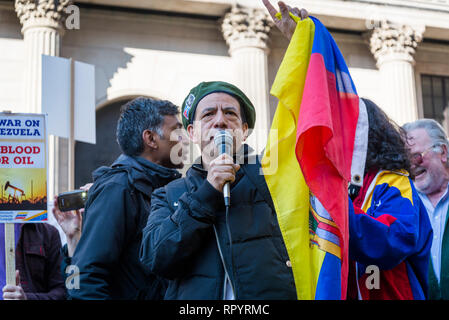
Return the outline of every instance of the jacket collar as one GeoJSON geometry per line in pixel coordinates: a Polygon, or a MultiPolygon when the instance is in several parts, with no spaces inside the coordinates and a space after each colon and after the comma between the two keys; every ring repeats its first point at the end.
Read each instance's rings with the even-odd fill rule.
{"type": "Polygon", "coordinates": [[[134,157],[121,154],[110,167],[101,167],[93,172],[94,181],[105,174],[111,173],[111,170],[122,169],[128,172],[128,176],[129,182],[135,186],[139,190],[147,194],[151,193],[152,190],[161,187],[174,180],[181,177],[181,175],[177,170],[164,167],[149,161],[141,157],[134,157]]]}

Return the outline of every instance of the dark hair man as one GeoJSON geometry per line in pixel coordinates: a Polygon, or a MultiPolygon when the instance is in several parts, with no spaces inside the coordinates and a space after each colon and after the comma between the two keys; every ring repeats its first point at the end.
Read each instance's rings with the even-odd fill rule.
{"type": "MultiPolygon", "coordinates": [[[[139,260],[139,252],[143,228],[146,224],[150,208],[151,195],[154,190],[181,176],[175,169],[183,166],[182,162],[175,158],[181,153],[173,154],[172,150],[180,141],[172,136],[182,126],[177,116],[179,112],[177,107],[170,102],[140,97],[131,101],[122,107],[121,113],[117,126],[117,141],[123,153],[110,167],[102,167],[93,172],[94,183],[89,190],[89,196],[82,219],[82,235],[76,232],[68,234],[68,244],[76,246],[70,263],[79,269],[79,287],[68,290],[71,299],[160,299],[164,293],[165,282],[144,269],[139,260]],[[72,241],[71,236],[78,236],[80,242],[72,241]]],[[[80,219],[74,219],[76,223],[80,223],[80,219]]]]}
{"type": "Polygon", "coordinates": [[[449,143],[447,139],[447,135],[442,126],[436,121],[432,119],[421,119],[414,122],[408,123],[402,127],[406,130],[410,151],[410,159],[414,176],[414,183],[425,206],[431,222],[433,230],[433,238],[430,261],[429,274],[429,299],[449,299],[449,230],[447,223],[449,204],[449,194],[448,190],[449,180],[449,143]]]}

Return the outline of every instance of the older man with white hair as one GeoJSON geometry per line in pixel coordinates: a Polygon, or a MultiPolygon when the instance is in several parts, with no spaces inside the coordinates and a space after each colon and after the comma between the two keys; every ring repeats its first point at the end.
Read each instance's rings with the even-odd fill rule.
{"type": "Polygon", "coordinates": [[[429,299],[449,299],[449,228],[446,227],[447,223],[449,204],[449,152],[448,154],[449,144],[446,133],[441,125],[433,119],[422,119],[406,124],[402,127],[407,131],[407,138],[409,145],[411,157],[412,170],[414,175],[414,183],[427,210],[432,226],[434,236],[431,251],[431,255],[429,273],[429,299]]]}

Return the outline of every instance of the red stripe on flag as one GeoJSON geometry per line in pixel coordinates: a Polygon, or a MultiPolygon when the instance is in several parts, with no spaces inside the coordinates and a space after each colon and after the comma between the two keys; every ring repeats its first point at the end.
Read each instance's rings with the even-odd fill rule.
{"type": "Polygon", "coordinates": [[[296,155],[305,179],[311,191],[318,199],[329,213],[339,229],[338,234],[340,238],[342,262],[342,298],[346,296],[348,265],[348,241],[349,237],[348,224],[348,204],[347,185],[350,180],[350,173],[356,128],[358,117],[358,109],[359,97],[353,94],[342,93],[337,91],[335,74],[326,70],[323,57],[320,53],[313,53],[310,59],[298,121],[296,155]]]}
{"type": "Polygon", "coordinates": [[[340,234],[338,229],[328,224],[321,222],[319,222],[317,227],[321,229],[325,230],[336,235],[337,237],[340,234]]]}

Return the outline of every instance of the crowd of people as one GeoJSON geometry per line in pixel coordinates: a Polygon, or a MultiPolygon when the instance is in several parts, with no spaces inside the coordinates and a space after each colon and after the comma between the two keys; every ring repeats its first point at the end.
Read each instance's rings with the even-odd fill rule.
{"type": "MultiPolygon", "coordinates": [[[[261,172],[258,157],[251,161],[252,151],[245,142],[255,125],[256,112],[251,100],[237,87],[224,81],[201,82],[187,93],[181,110],[171,102],[140,97],[123,105],[115,134],[122,153],[112,165],[101,167],[93,172],[93,184],[85,187],[89,196],[84,210],[61,212],[55,198],[53,214],[66,235],[67,243],[62,247],[57,230],[49,224],[26,224],[16,227],[17,279],[15,286],[2,283],[4,299],[192,299],[232,300],[249,299],[297,299],[297,294],[291,264],[267,186],[261,172]],[[179,172],[184,163],[174,160],[173,149],[184,143],[186,137],[201,149],[201,157],[187,171],[183,178],[179,172]],[[233,154],[219,154],[213,139],[220,129],[233,133],[233,154]],[[67,269],[76,265],[78,285],[66,287],[67,269]],[[223,187],[229,183],[233,204],[227,207],[223,200],[223,187]]],[[[449,205],[449,143],[445,131],[435,120],[423,119],[399,127],[373,102],[367,99],[359,99],[366,107],[369,123],[368,146],[362,187],[351,190],[349,212],[349,269],[347,299],[449,299],[449,245],[446,233],[446,222],[449,205]],[[366,287],[366,267],[376,265],[380,271],[380,286],[374,290],[366,287]]],[[[289,12],[303,19],[307,18],[307,12],[279,3],[282,19],[275,18],[276,11],[268,0],[263,0],[276,25],[290,39],[296,25],[289,12]]]]}

